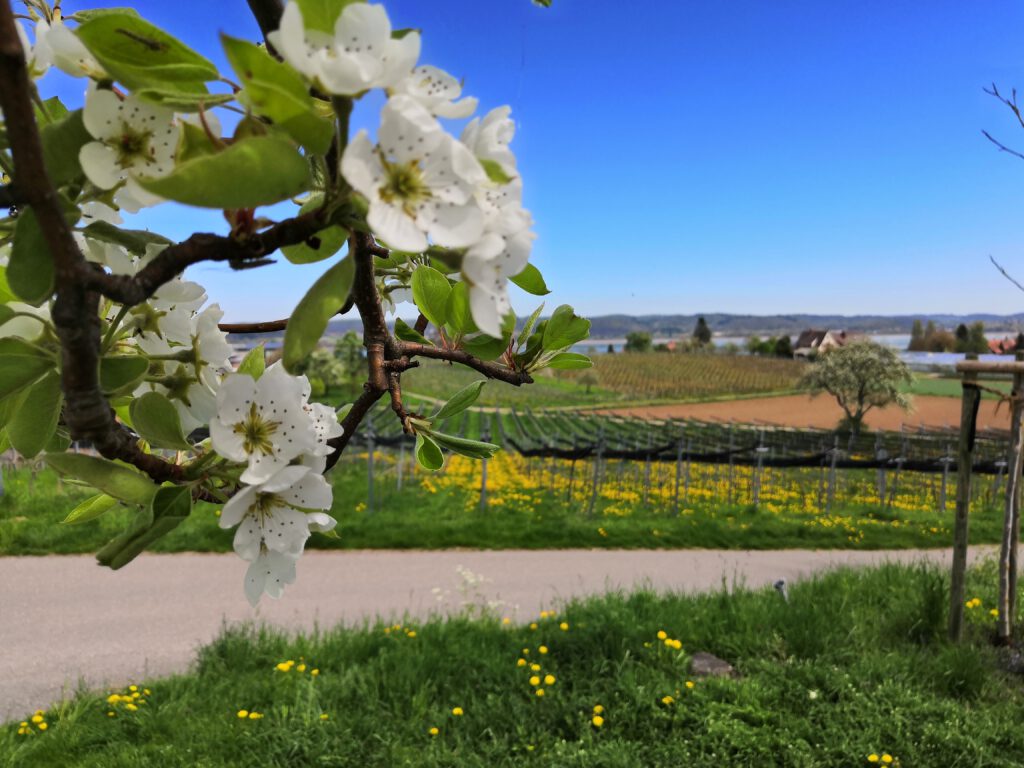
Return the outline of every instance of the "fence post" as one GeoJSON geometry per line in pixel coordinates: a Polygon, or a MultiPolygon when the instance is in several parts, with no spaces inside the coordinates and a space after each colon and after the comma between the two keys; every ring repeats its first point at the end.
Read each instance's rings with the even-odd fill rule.
{"type": "Polygon", "coordinates": [[[764,455],[768,450],[764,444],[764,430],[762,429],[760,433],[760,438],[759,445],[756,450],[757,456],[757,461],[756,470],[752,484],[752,500],[753,506],[757,509],[759,502],[761,479],[764,455]]]}
{"type": "Polygon", "coordinates": [[[962,382],[962,407],[957,462],[958,477],[951,574],[948,636],[951,641],[959,642],[962,637],[963,629],[965,590],[969,527],[969,510],[971,495],[972,456],[974,448],[977,417],[981,396],[977,383],[977,373],[964,372],[962,382]]]}
{"type": "MultiPolygon", "coordinates": [[[[486,511],[488,503],[487,488],[487,480],[488,458],[482,458],[481,467],[480,507],[481,512],[486,511]]],[[[490,442],[490,434],[489,429],[485,426],[481,431],[480,438],[482,442],[490,442]]]]}
{"type": "MultiPolygon", "coordinates": [[[[1005,514],[999,561],[999,593],[997,625],[997,639],[1000,644],[1010,645],[1012,639],[1017,581],[1017,548],[1019,541],[1019,522],[1021,495],[1021,476],[1024,469],[1024,435],[1022,431],[1022,403],[1021,398],[1024,393],[1024,377],[1014,373],[1011,401],[1010,442],[1008,456],[1008,470],[1005,500],[1005,514]]],[[[1015,357],[1019,363],[1024,358],[1024,354],[1018,352],[1015,357]]]]}
{"type": "MultiPolygon", "coordinates": [[[[876,477],[876,482],[878,493],[880,506],[884,506],[886,497],[886,472],[884,467],[880,466],[877,470],[876,477]]],[[[876,460],[882,461],[888,458],[888,453],[884,447],[881,433],[876,433],[875,448],[875,456],[876,460]]]]}
{"type": "Polygon", "coordinates": [[[368,486],[367,507],[367,515],[373,514],[374,508],[374,470],[375,438],[373,424],[372,420],[368,419],[366,423],[366,429],[368,453],[367,458],[367,482],[368,486]]]}
{"type": "Polygon", "coordinates": [[[728,503],[731,507],[734,501],[734,425],[730,420],[728,447],[729,454],[728,463],[728,503]]]}
{"type": "Polygon", "coordinates": [[[604,430],[602,425],[599,432],[597,447],[597,452],[595,456],[591,495],[588,507],[587,517],[592,518],[594,514],[596,499],[599,492],[600,482],[601,465],[604,448],[604,430]]]}
{"type": "Polygon", "coordinates": [[[680,513],[679,496],[680,484],[682,472],[682,463],[684,447],[683,440],[681,437],[677,441],[676,464],[675,475],[674,498],[674,514],[678,517],[680,513]]]}
{"type": "Polygon", "coordinates": [[[830,514],[835,498],[836,472],[836,468],[839,452],[839,437],[837,433],[834,438],[833,447],[830,452],[831,454],[830,465],[828,477],[828,483],[826,505],[826,512],[830,514]]]}
{"type": "Polygon", "coordinates": [[[651,450],[653,446],[653,436],[649,431],[648,438],[647,451],[645,457],[645,473],[642,505],[647,506],[649,500],[649,496],[651,479],[651,450]]]}

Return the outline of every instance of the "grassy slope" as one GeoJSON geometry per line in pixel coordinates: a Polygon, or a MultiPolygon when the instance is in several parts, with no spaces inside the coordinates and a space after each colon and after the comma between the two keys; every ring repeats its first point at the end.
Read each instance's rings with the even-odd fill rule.
{"type": "MultiPolygon", "coordinates": [[[[962,388],[959,378],[929,376],[930,375],[915,375],[914,383],[907,391],[915,395],[951,397],[961,398],[962,388]]],[[[985,386],[1007,393],[1010,393],[1011,385],[1009,381],[985,381],[985,386]]],[[[982,396],[986,399],[997,399],[997,394],[983,391],[982,396]]]]}
{"type": "Polygon", "coordinates": [[[945,578],[934,570],[890,566],[870,571],[841,571],[791,586],[788,604],[771,590],[691,596],[613,595],[565,606],[556,618],[539,620],[537,629],[503,625],[496,619],[435,621],[386,633],[381,625],[354,630],[336,629],[290,640],[273,633],[234,629],[201,651],[193,673],[144,683],[152,693],[137,711],[113,710],[100,695],[84,694],[71,703],[46,713],[47,732],[18,736],[16,723],[0,728],[0,765],[87,768],[278,766],[606,766],[624,768],[647,766],[866,766],[868,754],[892,754],[903,768],[935,766],[1009,767],[1024,764],[1024,696],[1019,679],[1004,676],[984,638],[992,594],[974,590],[995,585],[995,569],[972,574],[971,594],[982,596],[986,606],[971,613],[968,644],[955,648],[944,643],[945,578]],[[688,652],[710,651],[736,665],[740,678],[700,680],[689,690],[688,652]],[[528,669],[516,665],[524,650],[557,680],[538,698],[528,669]],[[304,657],[321,675],[274,670],[278,662],[304,657]],[[683,652],[672,651],[656,639],[659,629],[682,642],[683,652]],[[263,713],[261,720],[240,720],[235,713],[242,708],[263,713]],[[604,707],[602,728],[590,722],[595,704],[604,707]]]}
{"type": "MultiPolygon", "coordinates": [[[[333,513],[339,521],[337,540],[314,535],[307,545],[314,548],[571,548],[575,547],[652,548],[698,547],[744,549],[811,548],[858,548],[865,549],[949,546],[952,514],[909,510],[881,510],[865,506],[834,510],[832,515],[791,512],[770,513],[746,507],[730,507],[716,500],[690,504],[678,518],[666,506],[646,508],[630,498],[620,502],[603,500],[594,517],[588,517],[583,499],[567,506],[561,493],[551,493],[543,486],[501,489],[500,464],[493,467],[492,507],[484,513],[477,510],[477,485],[472,481],[433,482],[426,487],[409,478],[401,492],[395,490],[393,478],[383,479],[377,489],[375,512],[367,514],[365,465],[357,459],[343,461],[333,475],[335,502],[333,513]]],[[[58,489],[53,473],[42,472],[30,488],[29,474],[7,471],[5,496],[0,501],[0,555],[93,553],[127,526],[131,513],[125,509],[113,511],[94,521],[69,527],[59,523],[74,505],[92,494],[67,484],[58,489]]],[[[198,505],[191,518],[154,545],[154,551],[230,551],[232,533],[219,529],[212,505],[198,505]]],[[[1001,512],[981,509],[972,512],[971,533],[973,543],[999,542],[1001,512]]],[[[576,487],[586,492],[584,479],[576,487]]]]}

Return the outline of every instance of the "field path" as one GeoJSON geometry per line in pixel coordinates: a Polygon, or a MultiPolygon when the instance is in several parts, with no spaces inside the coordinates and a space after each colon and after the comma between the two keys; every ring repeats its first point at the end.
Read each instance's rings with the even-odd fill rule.
{"type": "MultiPolygon", "coordinates": [[[[793,395],[698,403],[604,408],[595,412],[653,419],[686,418],[708,421],[734,421],[744,424],[764,423],[797,428],[807,427],[833,429],[844,414],[833,399],[824,395],[812,398],[805,394],[793,395]]],[[[919,395],[913,398],[913,410],[907,414],[897,408],[872,409],[864,419],[870,429],[899,430],[903,423],[909,429],[923,425],[932,428],[959,427],[961,404],[960,398],[919,395]]],[[[1009,408],[993,400],[982,400],[977,421],[979,428],[1009,429],[1009,408]]]]}
{"type": "MultiPolygon", "coordinates": [[[[0,557],[0,723],[46,706],[82,681],[91,688],[119,684],[187,670],[197,647],[213,639],[225,624],[256,620],[293,630],[360,622],[373,616],[425,618],[432,613],[458,611],[463,601],[501,600],[500,614],[524,622],[561,599],[646,584],[660,590],[695,591],[718,588],[724,581],[758,587],[782,578],[792,580],[827,567],[925,559],[949,565],[949,550],[856,551],[574,550],[548,551],[400,551],[309,552],[300,561],[298,579],[278,602],[267,599],[252,611],[242,595],[243,562],[232,554],[144,555],[120,573],[98,567],[91,556],[0,557]],[[487,580],[467,591],[460,566],[487,580]]],[[[975,547],[974,558],[992,550],[975,547]]]]}

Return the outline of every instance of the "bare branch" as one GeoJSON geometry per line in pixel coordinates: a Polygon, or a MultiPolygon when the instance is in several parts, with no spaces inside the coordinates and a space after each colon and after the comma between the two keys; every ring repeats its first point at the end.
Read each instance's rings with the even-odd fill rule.
{"type": "Polygon", "coordinates": [[[499,380],[514,386],[532,383],[533,379],[529,374],[523,371],[519,371],[494,363],[481,360],[462,350],[445,349],[413,342],[397,341],[396,343],[406,356],[417,356],[457,363],[467,366],[481,373],[491,379],[499,380]]]}
{"type": "Polygon", "coordinates": [[[1006,269],[996,261],[994,257],[990,255],[989,257],[994,266],[999,270],[1002,275],[1020,290],[1024,292],[1024,286],[1008,273],[1006,269]]]}
{"type": "Polygon", "coordinates": [[[990,135],[986,130],[982,130],[982,134],[1001,151],[1012,155],[1020,159],[1024,159],[1024,154],[1016,150],[1010,148],[1000,142],[990,135]]]}

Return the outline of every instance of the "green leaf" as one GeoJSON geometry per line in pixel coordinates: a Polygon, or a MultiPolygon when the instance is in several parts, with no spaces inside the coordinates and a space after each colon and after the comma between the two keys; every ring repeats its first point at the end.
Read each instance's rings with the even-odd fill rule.
{"type": "Polygon", "coordinates": [[[61,522],[62,524],[73,525],[88,522],[101,516],[118,504],[117,499],[105,494],[99,494],[84,501],[75,507],[61,522]]]}
{"type": "Polygon", "coordinates": [[[134,9],[130,7],[112,7],[110,8],[82,9],[77,11],[69,17],[65,17],[65,19],[72,19],[81,23],[96,17],[106,15],[124,15],[139,16],[138,12],[134,9]]]}
{"type": "Polygon", "coordinates": [[[264,372],[266,367],[265,350],[265,344],[260,344],[249,351],[242,360],[237,368],[237,372],[241,374],[246,374],[257,380],[261,377],[264,372]]]}
{"type": "Polygon", "coordinates": [[[509,176],[498,162],[487,158],[477,158],[484,170],[490,180],[498,184],[506,184],[512,181],[516,177],[509,176]]]}
{"type": "Polygon", "coordinates": [[[452,396],[431,418],[436,421],[444,420],[464,411],[477,400],[481,391],[487,380],[481,379],[472,382],[452,396]]]}
{"type": "Polygon", "coordinates": [[[524,270],[515,276],[509,278],[511,282],[530,294],[540,296],[546,295],[550,293],[540,272],[534,265],[528,264],[524,270]]]}
{"type": "Polygon", "coordinates": [[[469,299],[468,285],[461,281],[453,285],[446,307],[447,325],[457,334],[463,334],[475,332],[478,328],[472,318],[469,299]]]}
{"type": "Polygon", "coordinates": [[[556,355],[548,362],[547,367],[554,369],[573,370],[586,369],[592,367],[593,364],[590,358],[583,354],[568,352],[564,352],[556,355]]]}
{"type": "Polygon", "coordinates": [[[395,318],[394,335],[401,340],[421,344],[428,346],[434,346],[429,340],[400,318],[395,318]]]}
{"type": "Polygon", "coordinates": [[[101,564],[116,570],[131,562],[151,544],[164,536],[179,525],[191,514],[192,506],[191,489],[187,486],[164,486],[156,490],[149,508],[139,516],[129,530],[106,545],[97,555],[97,559],[101,564]]]}
{"type": "Polygon", "coordinates": [[[0,339],[0,401],[32,384],[48,372],[55,369],[55,361],[49,358],[37,348],[18,338],[0,339]]]}
{"type": "Polygon", "coordinates": [[[222,34],[221,40],[230,63],[244,86],[238,97],[239,102],[257,114],[267,118],[279,126],[294,139],[315,154],[323,154],[328,151],[334,135],[333,121],[318,115],[307,84],[293,68],[273,58],[266,49],[245,41],[222,34]]]}
{"type": "Polygon", "coordinates": [[[285,369],[290,372],[312,352],[323,335],[329,321],[347,301],[354,276],[354,260],[346,257],[333,266],[317,280],[301,300],[289,319],[284,338],[282,359],[285,369]]]}
{"type": "Polygon", "coordinates": [[[301,11],[304,24],[306,29],[323,31],[333,35],[336,20],[346,6],[354,2],[358,2],[363,0],[295,0],[301,11]]]}
{"type": "Polygon", "coordinates": [[[134,429],[140,436],[155,447],[183,450],[187,450],[191,448],[183,433],[177,410],[168,398],[157,392],[148,392],[132,401],[129,411],[134,429]]]}
{"type": "Polygon", "coordinates": [[[218,105],[230,102],[235,98],[233,94],[210,94],[206,87],[201,85],[196,88],[152,87],[144,88],[134,91],[134,95],[146,102],[179,112],[190,113],[195,113],[206,110],[218,105]]]}
{"type": "Polygon", "coordinates": [[[85,454],[65,453],[48,453],[43,456],[46,463],[59,473],[77,478],[100,491],[114,497],[133,504],[149,504],[158,487],[146,476],[135,470],[102,458],[85,454]]]}
{"type": "Polygon", "coordinates": [[[122,246],[134,255],[144,256],[148,245],[153,245],[167,246],[173,243],[170,239],[146,230],[137,230],[121,229],[105,221],[96,221],[86,226],[83,231],[89,238],[122,246]]]}
{"type": "Polygon", "coordinates": [[[425,468],[431,471],[437,471],[443,466],[444,460],[443,455],[437,443],[428,436],[421,432],[417,432],[414,452],[418,463],[425,468]]]}
{"type": "Polygon", "coordinates": [[[52,258],[33,209],[29,207],[24,209],[17,218],[14,234],[14,239],[7,268],[7,278],[10,288],[21,300],[38,307],[52,295],[54,287],[54,267],[52,258]]]}
{"type": "Polygon", "coordinates": [[[209,61],[167,33],[132,13],[110,13],[92,16],[78,26],[75,33],[109,74],[130,89],[134,90],[166,84],[201,83],[219,78],[216,67],[209,61]]]}
{"type": "Polygon", "coordinates": [[[548,351],[567,348],[587,338],[590,327],[590,321],[576,315],[571,307],[567,305],[560,305],[547,321],[543,336],[543,348],[548,351]]]}
{"type": "Polygon", "coordinates": [[[83,173],[79,161],[79,152],[84,145],[95,140],[84,126],[81,108],[69,114],[63,119],[43,127],[39,134],[43,149],[44,161],[51,181],[55,187],[60,187],[81,177],[83,173]]]}
{"type": "Polygon", "coordinates": [[[419,310],[439,329],[445,325],[448,300],[452,290],[451,285],[446,277],[440,272],[430,266],[419,266],[412,273],[411,284],[414,300],[419,310]]]}
{"type": "Polygon", "coordinates": [[[533,332],[544,306],[543,302],[531,315],[517,337],[516,344],[517,348],[521,348],[529,338],[533,332]]]}
{"type": "Polygon", "coordinates": [[[1,326],[10,320],[15,316],[15,311],[5,304],[0,304],[0,326],[1,326]]]}
{"type": "Polygon", "coordinates": [[[18,300],[18,298],[10,288],[7,276],[7,266],[0,266],[0,302],[5,303],[18,300]]]}
{"type": "Polygon", "coordinates": [[[171,174],[157,179],[139,178],[139,183],[149,191],[164,198],[199,207],[226,209],[252,208],[277,202],[290,198],[306,190],[310,183],[309,167],[306,161],[289,141],[273,136],[255,136],[235,143],[217,154],[198,156],[178,165],[171,174]]]}
{"type": "MultiPolygon", "coordinates": [[[[315,234],[304,242],[289,246],[284,246],[280,249],[291,263],[304,264],[319,262],[337,253],[346,242],[349,234],[347,230],[337,225],[331,225],[315,234]]],[[[299,215],[319,209],[323,203],[323,196],[318,194],[302,205],[299,211],[299,215]]]]}
{"type": "Polygon", "coordinates": [[[109,356],[101,359],[99,373],[101,389],[108,395],[119,393],[125,390],[133,391],[147,373],[149,366],[149,362],[147,358],[140,355],[125,355],[121,356],[109,356]]]}
{"type": "Polygon", "coordinates": [[[508,339],[497,339],[481,333],[480,335],[464,340],[462,346],[464,350],[475,357],[485,361],[493,360],[503,355],[508,347],[508,339]]]}
{"type": "Polygon", "coordinates": [[[55,433],[63,401],[59,374],[54,370],[49,373],[27,390],[21,398],[18,408],[7,425],[7,433],[13,447],[25,458],[33,458],[41,452],[55,433]]]}
{"type": "Polygon", "coordinates": [[[59,97],[54,96],[43,100],[42,105],[36,104],[34,106],[35,115],[37,122],[41,128],[60,121],[68,116],[69,111],[65,105],[60,101],[59,97]]]}
{"type": "Polygon", "coordinates": [[[457,454],[476,459],[490,458],[499,450],[499,446],[489,443],[462,438],[431,431],[430,438],[441,446],[457,454]]]}

